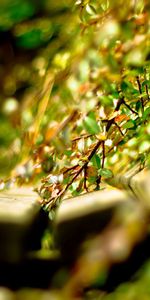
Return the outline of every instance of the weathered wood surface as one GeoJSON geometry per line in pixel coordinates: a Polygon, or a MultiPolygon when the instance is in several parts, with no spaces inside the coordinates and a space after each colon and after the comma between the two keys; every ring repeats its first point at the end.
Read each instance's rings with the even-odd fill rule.
{"type": "Polygon", "coordinates": [[[0,262],[16,262],[22,259],[23,256],[25,255],[27,251],[40,248],[40,241],[43,231],[47,224],[47,217],[41,209],[40,205],[37,200],[37,194],[28,188],[18,188],[8,191],[4,191],[0,193],[0,262]]]}
{"type": "MultiPolygon", "coordinates": [[[[110,227],[122,228],[122,226],[126,226],[129,218],[131,222],[131,226],[136,223],[140,223],[141,221],[145,219],[145,213],[140,203],[136,202],[134,198],[129,194],[123,191],[109,187],[103,190],[98,191],[72,198],[73,199],[64,200],[58,209],[55,220],[54,224],[55,234],[55,239],[58,246],[61,250],[62,256],[67,260],[73,257],[78,254],[78,249],[80,248],[80,244],[86,239],[97,234],[101,234],[110,227]]],[[[138,236],[133,238],[136,244],[136,237],[138,241],[143,235],[143,229],[145,225],[143,221],[142,226],[139,226],[139,232],[138,236]]]]}
{"type": "Polygon", "coordinates": [[[147,210],[148,213],[150,213],[150,170],[147,168],[145,168],[138,173],[131,177],[130,180],[129,186],[132,191],[133,192],[135,196],[147,210]]]}
{"type": "MultiPolygon", "coordinates": [[[[4,276],[0,277],[0,283],[7,282],[7,274],[11,274],[9,282],[15,285],[16,281],[12,280],[14,272],[13,267],[15,263],[21,261],[17,265],[17,272],[16,278],[19,278],[19,274],[23,269],[26,276],[16,280],[20,286],[23,280],[25,285],[30,283],[26,280],[28,271],[35,278],[39,277],[38,266],[42,265],[45,276],[43,281],[48,283],[53,274],[68,262],[75,262],[75,271],[74,275],[68,282],[68,288],[72,287],[72,284],[78,285],[82,288],[91,284],[93,279],[96,278],[103,267],[109,271],[112,283],[113,272],[111,272],[112,267],[116,265],[120,273],[119,267],[128,261],[129,271],[133,261],[134,266],[138,265],[138,262],[142,263],[140,252],[137,260],[134,249],[143,249],[138,245],[144,245],[148,237],[148,250],[149,244],[149,208],[150,191],[149,184],[150,173],[147,169],[141,170],[135,168],[116,180],[122,184],[122,190],[114,188],[108,186],[103,190],[90,193],[62,201],[58,209],[53,223],[53,227],[56,246],[60,251],[62,256],[52,259],[45,260],[33,257],[28,255],[32,249],[37,249],[40,244],[41,236],[46,225],[47,219],[43,218],[43,213],[37,200],[37,194],[24,189],[11,190],[0,194],[0,261],[1,269],[6,275],[4,282],[3,280],[4,276]],[[93,256],[95,261],[97,273],[92,274],[93,262],[93,256]],[[84,275],[84,283],[80,280],[81,274],[84,275]],[[46,271],[50,268],[52,272],[46,271]],[[95,258],[95,253],[99,253],[95,258]],[[76,265],[79,266],[76,270],[76,265]]],[[[32,276],[29,276],[31,285],[32,287],[32,276]]],[[[109,286],[111,285],[108,277],[109,286]]],[[[38,281],[40,287],[40,282],[38,281]]]]}
{"type": "Polygon", "coordinates": [[[104,285],[100,283],[99,287],[108,291],[113,289],[118,284],[131,278],[142,264],[145,260],[149,258],[150,248],[149,221],[150,223],[150,172],[148,168],[141,169],[141,165],[136,165],[133,169],[129,170],[126,174],[117,176],[111,180],[111,184],[118,187],[119,186],[122,190],[107,187],[105,190],[100,191],[84,195],[63,201],[58,209],[54,223],[55,231],[55,236],[57,244],[61,250],[62,256],[66,261],[70,261],[72,257],[75,257],[73,269],[73,276],[69,279],[65,288],[69,291],[74,291],[78,289],[83,289],[97,282],[100,275],[107,272],[107,278],[104,285]]]}
{"type": "Polygon", "coordinates": [[[141,171],[141,165],[142,164],[138,163],[137,164],[126,172],[122,174],[123,173],[118,174],[107,180],[108,183],[112,186],[114,186],[118,188],[126,190],[127,189],[129,189],[130,179],[141,171]]]}
{"type": "Polygon", "coordinates": [[[127,191],[137,200],[142,203],[140,204],[147,209],[147,212],[150,212],[150,170],[148,166],[141,168],[140,162],[132,168],[127,172],[124,174],[118,175],[109,180],[108,183],[111,185],[127,191]]]}

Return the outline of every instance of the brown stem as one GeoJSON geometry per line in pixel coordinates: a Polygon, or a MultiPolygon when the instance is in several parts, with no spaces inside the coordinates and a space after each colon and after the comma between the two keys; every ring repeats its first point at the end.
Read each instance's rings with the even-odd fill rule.
{"type": "Polygon", "coordinates": [[[112,125],[113,123],[114,125],[114,122],[115,118],[111,118],[113,119],[107,120],[106,131],[107,133],[109,130],[112,125]]]}
{"type": "MultiPolygon", "coordinates": [[[[102,145],[102,159],[101,168],[103,169],[104,168],[105,160],[105,143],[103,140],[102,145]]],[[[99,176],[98,177],[96,181],[96,189],[99,189],[100,188],[101,180],[102,176],[101,175],[99,176]]]]}
{"type": "Polygon", "coordinates": [[[119,126],[116,122],[114,122],[115,126],[116,126],[123,137],[124,137],[123,131],[122,133],[120,126],[119,128],[119,126]]]}
{"type": "Polygon", "coordinates": [[[101,143],[100,139],[96,144],[94,148],[92,150],[88,156],[86,161],[77,172],[71,180],[67,185],[64,190],[63,194],[65,193],[68,188],[74,181],[85,168],[88,164],[91,159],[98,149],[101,143]]]}
{"type": "Polygon", "coordinates": [[[133,113],[137,115],[138,115],[138,113],[130,107],[131,106],[124,101],[124,105],[133,113]]]}
{"type": "Polygon", "coordinates": [[[88,193],[87,183],[86,185],[87,181],[87,166],[85,166],[84,171],[84,188],[88,193]]]}
{"type": "Polygon", "coordinates": [[[82,135],[79,137],[75,137],[77,138],[72,139],[72,142],[75,142],[83,138],[86,139],[95,135],[91,134],[87,134],[89,135],[82,135]]]}
{"type": "MultiPolygon", "coordinates": [[[[119,99],[115,109],[115,111],[118,111],[119,110],[121,105],[124,104],[124,96],[121,96],[123,97],[119,97],[121,98],[119,99]]],[[[119,93],[121,92],[120,90],[119,93]]]]}
{"type": "Polygon", "coordinates": [[[118,147],[121,141],[122,143],[123,139],[120,139],[116,144],[107,151],[107,154],[111,152],[114,148],[114,147],[118,147]]]}
{"type": "MultiPolygon", "coordinates": [[[[119,100],[115,109],[115,111],[118,111],[119,110],[121,105],[123,104],[133,113],[137,115],[138,115],[138,113],[130,107],[130,105],[126,103],[124,96],[122,96],[119,100]]],[[[121,91],[119,91],[117,92],[121,93],[121,91]]]]}
{"type": "Polygon", "coordinates": [[[149,95],[148,86],[146,83],[145,88],[147,96],[148,101],[150,99],[149,95]]]}
{"type": "MultiPolygon", "coordinates": [[[[139,76],[136,76],[136,78],[137,82],[140,95],[142,95],[142,88],[139,76]]],[[[139,98],[141,98],[142,110],[143,113],[144,111],[144,100],[142,96],[139,98]]]]}
{"type": "Polygon", "coordinates": [[[87,166],[89,162],[98,149],[101,143],[101,141],[99,140],[94,147],[88,156],[85,162],[76,173],[72,178],[71,180],[66,186],[58,195],[57,197],[52,199],[52,197],[49,201],[49,206],[47,203],[47,208],[48,206],[52,207],[56,205],[56,201],[59,200],[57,199],[63,196],[71,185],[80,174],[87,166]]]}
{"type": "Polygon", "coordinates": [[[105,158],[105,142],[103,140],[102,145],[102,168],[104,168],[105,158]]]}
{"type": "Polygon", "coordinates": [[[71,167],[69,167],[62,173],[65,174],[70,171],[75,169],[80,165],[77,164],[71,167]]]}
{"type": "MultiPolygon", "coordinates": [[[[148,86],[149,85],[145,84],[145,89],[148,101],[150,99],[149,94],[148,86]]],[[[147,79],[147,75],[146,77],[147,73],[146,75],[146,68],[144,71],[144,77],[146,81],[147,79]]]]}

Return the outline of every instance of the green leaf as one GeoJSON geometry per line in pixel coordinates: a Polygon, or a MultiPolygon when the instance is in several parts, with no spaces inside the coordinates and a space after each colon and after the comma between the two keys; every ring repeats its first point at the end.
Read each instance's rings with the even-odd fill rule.
{"type": "Polygon", "coordinates": [[[74,197],[79,195],[80,193],[80,191],[78,191],[79,182],[75,181],[77,182],[73,182],[69,189],[70,189],[72,196],[74,196],[74,197]]]}
{"type": "Polygon", "coordinates": [[[113,176],[113,172],[109,169],[105,168],[101,169],[100,169],[98,173],[99,173],[100,176],[107,178],[111,178],[113,176]]]}
{"type": "Polygon", "coordinates": [[[99,97],[100,101],[101,101],[102,105],[107,106],[112,106],[113,104],[113,97],[111,95],[107,96],[105,95],[103,95],[99,97]]]}
{"type": "Polygon", "coordinates": [[[73,151],[71,150],[66,150],[65,149],[64,154],[69,157],[72,155],[73,151]]]}
{"type": "Polygon", "coordinates": [[[129,87],[128,82],[124,81],[122,81],[121,85],[121,89],[124,93],[129,87]]]}
{"type": "Polygon", "coordinates": [[[148,107],[144,112],[142,118],[144,122],[147,118],[148,117],[150,116],[150,107],[148,107]]]}
{"type": "Polygon", "coordinates": [[[46,19],[44,21],[39,19],[35,22],[30,22],[29,21],[28,26],[22,25],[22,28],[19,24],[18,28],[19,29],[15,31],[16,41],[17,45],[20,47],[27,49],[33,49],[39,47],[49,41],[50,41],[51,38],[53,34],[53,29],[51,21],[50,21],[46,19]]]}
{"type": "Polygon", "coordinates": [[[94,154],[91,160],[92,163],[94,164],[92,165],[99,169],[101,166],[101,159],[99,155],[98,154],[94,154]]]}
{"type": "Polygon", "coordinates": [[[91,15],[95,15],[96,14],[96,10],[95,10],[94,6],[88,4],[87,3],[86,8],[87,13],[91,15]]]}
{"type": "Polygon", "coordinates": [[[142,87],[145,87],[147,85],[149,87],[150,87],[150,83],[149,80],[145,80],[144,82],[143,80],[142,87]]]}
{"type": "Polygon", "coordinates": [[[83,122],[84,127],[89,134],[98,134],[100,132],[100,128],[96,120],[95,115],[94,114],[94,118],[92,115],[88,115],[90,116],[86,116],[83,122]]]}
{"type": "Polygon", "coordinates": [[[109,1],[107,0],[105,0],[101,5],[102,8],[105,12],[108,8],[109,6],[109,1]]]}
{"type": "Polygon", "coordinates": [[[139,111],[142,109],[142,104],[140,100],[136,102],[136,110],[139,111]]]}
{"type": "Polygon", "coordinates": [[[87,178],[87,181],[91,184],[97,183],[96,182],[97,177],[95,176],[91,176],[87,178]]]}
{"type": "Polygon", "coordinates": [[[13,0],[9,0],[5,1],[0,1],[2,2],[0,5],[0,30],[7,30],[13,27],[13,25],[25,20],[33,16],[38,8],[38,4],[36,8],[36,4],[32,3],[32,1],[26,0],[19,0],[11,1],[13,0]],[[18,8],[19,6],[19,10],[18,8]]]}
{"type": "Polygon", "coordinates": [[[135,122],[132,120],[130,120],[126,122],[123,126],[124,129],[129,129],[135,127],[135,122]]]}

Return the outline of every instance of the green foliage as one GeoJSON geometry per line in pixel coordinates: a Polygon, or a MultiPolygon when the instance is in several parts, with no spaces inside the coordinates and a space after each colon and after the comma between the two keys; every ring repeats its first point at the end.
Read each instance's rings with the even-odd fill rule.
{"type": "Polygon", "coordinates": [[[86,129],[87,133],[92,134],[98,134],[100,132],[100,128],[99,127],[96,119],[94,114],[92,113],[89,114],[89,115],[85,117],[84,121],[83,121],[85,129],[86,129]]]}
{"type": "Polygon", "coordinates": [[[21,0],[10,1],[12,0],[8,0],[6,1],[2,1],[0,11],[1,18],[0,22],[0,26],[1,30],[7,30],[13,26],[15,24],[27,19],[35,14],[36,10],[36,7],[32,1],[21,0]],[[18,8],[19,6],[19,10],[18,8]]]}
{"type": "MultiPolygon", "coordinates": [[[[120,171],[124,172],[132,165],[146,152],[145,160],[149,153],[150,145],[149,100],[150,77],[149,70],[149,23],[150,7],[147,1],[98,1],[93,0],[79,1],[46,1],[8,0],[2,2],[0,10],[0,33],[2,37],[2,47],[0,57],[3,62],[1,70],[2,86],[0,97],[2,105],[1,145],[0,153],[5,152],[5,157],[9,157],[8,147],[12,148],[12,162],[7,169],[7,173],[4,179],[6,183],[11,173],[16,182],[36,184],[40,195],[44,198],[43,205],[50,208],[55,206],[64,195],[69,196],[99,189],[103,186],[103,182],[120,171]],[[18,155],[18,164],[14,156],[18,155]],[[43,182],[38,182],[40,177],[43,182]]],[[[0,164],[3,169],[8,160],[4,160],[0,164]]]]}
{"type": "Polygon", "coordinates": [[[91,160],[91,162],[94,164],[92,165],[98,169],[102,168],[101,167],[101,159],[99,155],[95,154],[94,154],[91,160]]]}
{"type": "Polygon", "coordinates": [[[111,170],[104,168],[103,169],[99,169],[99,175],[104,177],[105,178],[109,178],[113,176],[113,174],[111,170]]]}
{"type": "Polygon", "coordinates": [[[53,28],[50,20],[46,20],[46,18],[44,21],[40,20],[36,20],[36,22],[32,23],[28,23],[28,27],[21,25],[20,29],[18,25],[18,27],[15,34],[16,36],[16,44],[20,47],[30,49],[36,48],[46,43],[51,39],[53,32],[53,28]]]}
{"type": "MultiPolygon", "coordinates": [[[[105,181],[121,172],[125,172],[139,160],[142,166],[149,159],[150,145],[150,69],[149,65],[150,51],[149,27],[150,11],[149,1],[145,0],[132,1],[116,0],[59,0],[55,1],[49,0],[2,0],[0,7],[0,36],[1,40],[0,57],[0,102],[1,106],[0,121],[0,187],[8,188],[14,185],[29,184],[36,188],[44,208],[49,211],[50,219],[54,218],[56,209],[62,199],[101,189],[105,186],[105,181]]],[[[141,283],[125,284],[109,295],[102,295],[102,299],[138,299],[141,291],[146,300],[149,295],[149,275],[145,275],[144,279],[141,283]]],[[[107,273],[103,271],[97,279],[97,284],[105,281],[107,273]]],[[[101,299],[101,295],[94,294],[93,299],[101,299]]]]}

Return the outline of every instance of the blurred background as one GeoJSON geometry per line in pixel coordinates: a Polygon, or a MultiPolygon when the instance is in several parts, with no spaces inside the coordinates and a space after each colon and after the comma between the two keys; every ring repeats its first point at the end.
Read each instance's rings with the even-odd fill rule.
{"type": "MultiPolygon", "coordinates": [[[[68,59],[66,49],[71,46],[71,42],[74,38],[78,29],[75,22],[76,15],[73,11],[71,0],[64,1],[60,0],[55,1],[49,0],[1,0],[0,3],[0,174],[3,178],[8,175],[13,168],[20,160],[20,151],[25,138],[26,132],[34,122],[38,110],[38,106],[42,96],[43,86],[44,81],[51,64],[54,66],[56,62],[53,62],[55,55],[58,50],[65,55],[64,60],[68,59]]],[[[60,62],[61,57],[57,56],[55,59],[58,65],[65,62],[60,62]]],[[[53,112],[50,112],[50,119],[54,119],[53,112]]],[[[39,142],[43,137],[39,135],[39,142]]],[[[48,123],[47,119],[44,120],[45,124],[48,123]]],[[[51,90],[48,86],[47,93],[51,90]]],[[[58,99],[55,106],[58,106],[58,99]]]]}

